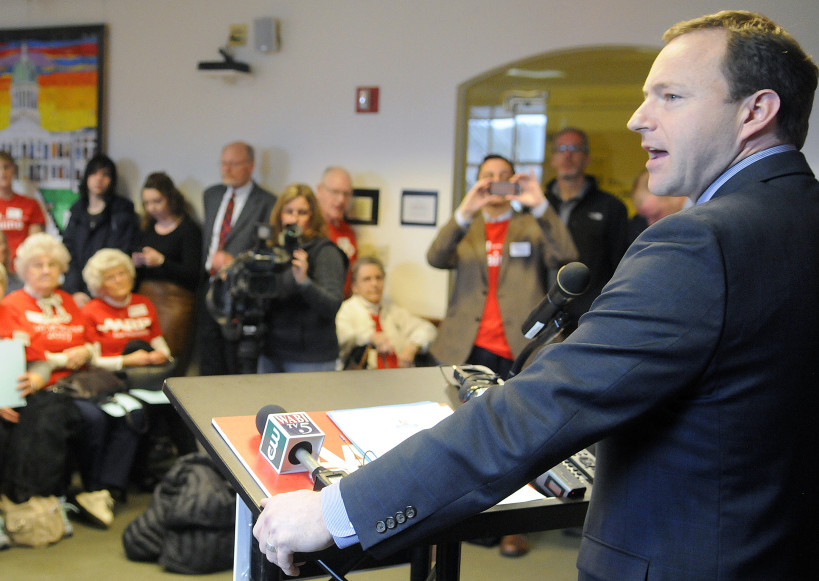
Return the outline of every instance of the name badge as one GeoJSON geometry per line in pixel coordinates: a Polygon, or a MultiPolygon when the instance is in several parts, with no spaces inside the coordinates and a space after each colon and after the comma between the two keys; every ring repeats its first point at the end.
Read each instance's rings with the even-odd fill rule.
{"type": "Polygon", "coordinates": [[[521,241],[517,242],[511,242],[509,246],[510,257],[516,258],[517,257],[527,257],[531,256],[531,243],[528,241],[521,241]]]}
{"type": "Polygon", "coordinates": [[[144,304],[133,304],[128,307],[128,316],[133,318],[135,317],[148,316],[148,311],[147,306],[144,304]]]}

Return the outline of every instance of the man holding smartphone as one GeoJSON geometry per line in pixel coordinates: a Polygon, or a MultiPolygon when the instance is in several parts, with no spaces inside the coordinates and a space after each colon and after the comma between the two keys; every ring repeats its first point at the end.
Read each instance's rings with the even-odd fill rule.
{"type": "Polygon", "coordinates": [[[429,350],[439,362],[447,364],[483,364],[503,377],[527,343],[519,328],[530,312],[543,298],[548,290],[548,272],[576,259],[577,251],[568,231],[546,199],[534,174],[516,174],[512,162],[500,155],[488,155],[479,167],[478,180],[465,196],[449,222],[442,227],[427,253],[428,262],[432,267],[455,270],[455,279],[445,319],[440,324],[438,337],[429,350]]]}

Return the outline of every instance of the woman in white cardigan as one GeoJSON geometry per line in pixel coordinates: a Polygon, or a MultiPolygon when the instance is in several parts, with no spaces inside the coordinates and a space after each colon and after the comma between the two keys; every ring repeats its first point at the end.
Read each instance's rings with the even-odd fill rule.
{"type": "Polygon", "coordinates": [[[432,323],[411,313],[406,309],[383,300],[385,270],[380,260],[372,256],[363,256],[357,260],[352,269],[352,286],[353,296],[343,302],[336,316],[336,328],[340,352],[340,368],[382,368],[413,367],[417,354],[426,352],[428,346],[438,332],[432,323]]]}

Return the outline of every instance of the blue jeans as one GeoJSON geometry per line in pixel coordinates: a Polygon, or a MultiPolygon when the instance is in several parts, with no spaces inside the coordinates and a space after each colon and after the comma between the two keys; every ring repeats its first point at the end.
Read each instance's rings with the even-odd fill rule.
{"type": "Polygon", "coordinates": [[[335,359],[323,362],[307,362],[285,361],[270,358],[265,355],[260,355],[257,364],[257,373],[306,372],[335,371],[336,367],[336,363],[335,359]]]}

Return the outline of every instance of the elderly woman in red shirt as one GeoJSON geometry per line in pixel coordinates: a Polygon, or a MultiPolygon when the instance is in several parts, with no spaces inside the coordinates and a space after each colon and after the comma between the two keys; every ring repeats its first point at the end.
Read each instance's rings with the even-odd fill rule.
{"type": "Polygon", "coordinates": [[[98,251],[90,258],[83,270],[83,280],[94,298],[81,309],[88,323],[88,335],[94,346],[93,365],[111,370],[119,370],[125,367],[163,365],[172,361],[170,349],[163,336],[154,306],[147,297],[132,292],[136,275],[135,267],[131,258],[120,249],[106,248],[98,251]]]}

